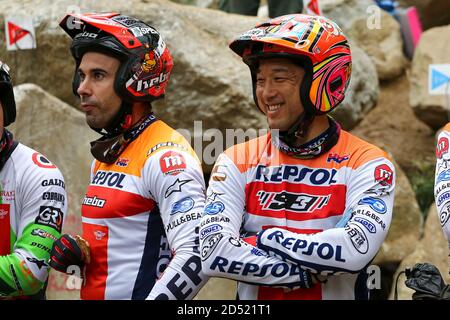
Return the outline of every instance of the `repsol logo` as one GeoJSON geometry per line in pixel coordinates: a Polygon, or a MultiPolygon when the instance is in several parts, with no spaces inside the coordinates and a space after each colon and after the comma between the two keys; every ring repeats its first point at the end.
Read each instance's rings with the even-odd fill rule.
{"type": "Polygon", "coordinates": [[[292,237],[286,237],[285,239],[283,232],[279,231],[274,231],[267,236],[267,239],[271,241],[273,240],[275,241],[285,248],[293,252],[298,252],[303,255],[317,255],[320,259],[328,260],[332,259],[339,262],[345,262],[346,260],[342,258],[342,247],[339,245],[334,246],[328,243],[310,242],[301,239],[297,239],[292,237]]]}
{"type": "Polygon", "coordinates": [[[62,194],[54,192],[44,192],[42,198],[43,200],[47,200],[52,201],[59,202],[63,204],[65,203],[65,196],[62,194]]]}
{"type": "Polygon", "coordinates": [[[227,258],[221,256],[217,256],[211,264],[210,267],[211,270],[217,270],[223,273],[231,274],[235,274],[244,276],[265,277],[268,275],[278,278],[288,275],[292,276],[301,274],[301,270],[299,266],[294,264],[288,264],[283,262],[272,264],[271,263],[262,265],[254,263],[246,263],[238,261],[230,260],[227,258]]]}
{"type": "Polygon", "coordinates": [[[126,175],[122,173],[110,172],[102,171],[98,171],[95,175],[92,181],[92,185],[98,185],[102,186],[105,185],[109,187],[114,187],[122,189],[124,186],[122,183],[126,175]]]}
{"type": "Polygon", "coordinates": [[[291,166],[287,165],[275,167],[268,167],[263,165],[259,165],[256,170],[256,176],[254,180],[266,182],[277,182],[288,181],[300,183],[301,182],[309,183],[315,185],[329,185],[338,182],[334,179],[338,171],[335,169],[328,170],[326,169],[315,169],[296,166],[291,166]]]}

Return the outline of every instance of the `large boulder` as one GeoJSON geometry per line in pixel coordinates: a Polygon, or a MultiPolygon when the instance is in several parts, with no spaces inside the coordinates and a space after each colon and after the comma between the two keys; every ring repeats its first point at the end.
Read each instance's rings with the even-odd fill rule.
{"type": "MultiPolygon", "coordinates": [[[[414,243],[415,247],[415,250],[403,260],[399,266],[395,275],[394,280],[397,279],[397,275],[407,268],[412,268],[417,263],[430,263],[434,265],[438,268],[446,283],[450,283],[450,277],[449,270],[450,266],[448,257],[449,253],[448,243],[444,237],[441,225],[440,225],[435,204],[432,204],[429,210],[425,225],[423,238],[418,242],[414,243]]],[[[399,277],[398,286],[398,300],[410,300],[414,291],[405,285],[405,275],[399,277]]],[[[394,298],[395,281],[394,281],[391,292],[390,299],[394,298]]]]}
{"type": "MultiPolygon", "coordinates": [[[[68,213],[65,218],[63,233],[80,234],[81,230],[81,205],[89,179],[90,165],[93,159],[90,152],[89,141],[95,140],[97,135],[85,124],[84,114],[49,94],[35,84],[22,84],[14,88],[17,110],[17,118],[15,122],[10,128],[14,135],[15,139],[47,156],[61,171],[64,176],[68,198],[68,213]]],[[[51,271],[47,292],[48,299],[70,299],[79,297],[77,290],[70,290],[66,285],[67,277],[60,272],[51,271]]]]}
{"type": "Polygon", "coordinates": [[[418,10],[422,26],[425,30],[433,27],[446,25],[450,24],[450,1],[446,0],[397,0],[398,3],[403,7],[415,6],[418,10]]]}
{"type": "MultiPolygon", "coordinates": [[[[164,0],[134,0],[126,2],[112,2],[104,0],[82,3],[81,8],[74,7],[70,0],[53,1],[47,0],[0,2],[0,24],[4,22],[5,15],[26,14],[34,17],[38,49],[15,52],[5,52],[4,47],[0,47],[0,56],[11,65],[15,83],[32,82],[40,85],[47,91],[72,105],[77,106],[78,102],[73,96],[71,89],[71,81],[74,69],[74,64],[69,52],[70,40],[57,25],[67,11],[76,9],[86,12],[111,10],[135,16],[156,27],[164,36],[173,55],[175,64],[165,101],[154,105],[157,114],[176,128],[186,128],[192,132],[195,120],[202,120],[204,129],[217,128],[223,131],[227,128],[260,128],[266,126],[265,118],[254,106],[251,91],[251,83],[248,69],[227,46],[232,38],[265,19],[229,14],[215,10],[182,5],[164,0]]],[[[351,111],[352,116],[345,127],[350,128],[364,116],[363,112],[371,108],[376,96],[376,76],[369,60],[362,51],[358,52],[355,46],[355,70],[361,70],[359,77],[356,71],[353,77],[352,91],[349,95],[348,104],[357,106],[356,111],[351,111]]],[[[1,28],[0,37],[4,36],[1,28]]],[[[338,109],[344,110],[345,106],[338,109]]]]}
{"type": "MultiPolygon", "coordinates": [[[[438,27],[430,29],[424,32],[415,51],[412,64],[411,80],[410,103],[417,117],[432,128],[437,130],[449,121],[449,110],[450,106],[446,95],[429,95],[429,64],[449,64],[450,43],[444,39],[450,39],[450,26],[438,27]]],[[[450,81],[447,89],[450,93],[450,81]]]]}
{"type": "Polygon", "coordinates": [[[370,0],[321,0],[320,3],[323,11],[323,15],[337,22],[347,36],[362,49],[367,53],[375,65],[380,80],[390,80],[403,74],[408,64],[403,52],[403,43],[399,23],[391,16],[384,11],[375,6],[374,2],[370,0]]]}

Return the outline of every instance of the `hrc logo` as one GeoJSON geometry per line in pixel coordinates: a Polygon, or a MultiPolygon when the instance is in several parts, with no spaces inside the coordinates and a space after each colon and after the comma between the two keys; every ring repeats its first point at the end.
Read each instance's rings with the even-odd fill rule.
{"type": "Polygon", "coordinates": [[[331,154],[328,155],[327,162],[329,162],[333,161],[339,164],[349,159],[349,156],[347,155],[343,156],[339,156],[339,155],[335,153],[333,154],[329,153],[331,154]]]}

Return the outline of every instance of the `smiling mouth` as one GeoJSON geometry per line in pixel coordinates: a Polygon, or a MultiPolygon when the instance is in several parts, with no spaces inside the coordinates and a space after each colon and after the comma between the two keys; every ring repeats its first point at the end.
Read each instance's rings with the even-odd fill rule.
{"type": "Polygon", "coordinates": [[[280,109],[282,105],[283,104],[276,104],[272,105],[266,105],[266,106],[268,110],[268,111],[273,112],[274,112],[280,109]]]}

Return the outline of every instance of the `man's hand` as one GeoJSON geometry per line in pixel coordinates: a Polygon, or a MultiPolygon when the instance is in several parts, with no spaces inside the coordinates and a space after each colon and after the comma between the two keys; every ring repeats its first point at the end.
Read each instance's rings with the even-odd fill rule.
{"type": "Polygon", "coordinates": [[[58,271],[65,273],[67,272],[67,268],[71,265],[76,265],[82,268],[84,264],[90,262],[90,253],[89,246],[88,242],[79,236],[72,237],[72,236],[64,233],[59,239],[54,242],[52,249],[49,263],[52,268],[58,271]]]}

